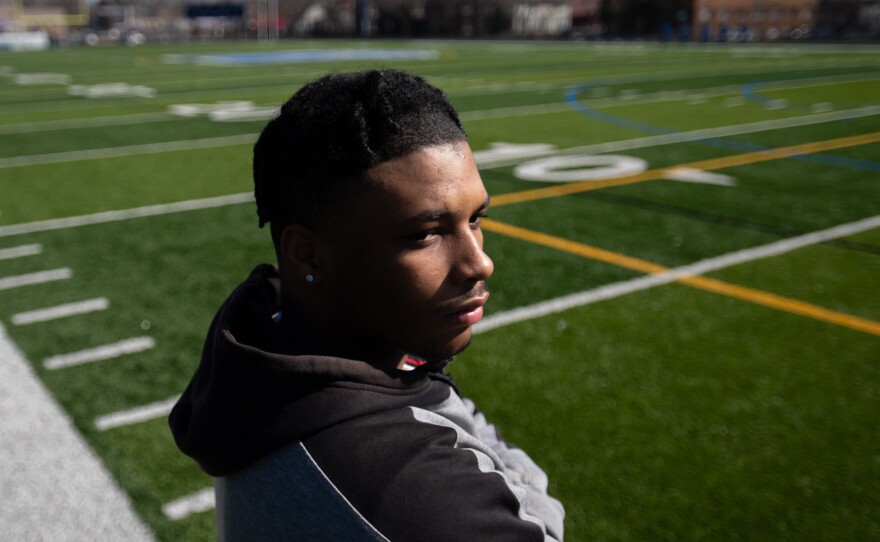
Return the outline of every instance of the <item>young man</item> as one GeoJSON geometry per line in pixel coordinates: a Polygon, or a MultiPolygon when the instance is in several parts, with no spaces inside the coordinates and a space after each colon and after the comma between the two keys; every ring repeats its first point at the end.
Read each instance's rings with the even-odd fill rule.
{"type": "Polygon", "coordinates": [[[417,77],[388,69],[326,76],[301,88],[265,128],[254,149],[254,180],[260,226],[270,223],[279,266],[259,265],[222,306],[211,327],[197,372],[169,419],[177,444],[215,479],[219,538],[226,541],[562,541],[564,509],[546,493],[547,477],[524,452],[505,442],[445,373],[444,366],[470,343],[472,325],[479,321],[489,294],[485,283],[494,266],[484,251],[480,222],[490,202],[457,114],[440,91],[417,77]]]}

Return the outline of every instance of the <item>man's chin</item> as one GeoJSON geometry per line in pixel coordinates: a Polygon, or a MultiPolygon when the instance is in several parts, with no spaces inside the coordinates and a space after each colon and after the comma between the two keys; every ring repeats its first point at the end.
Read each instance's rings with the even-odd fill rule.
{"type": "Polygon", "coordinates": [[[469,328],[467,331],[461,334],[452,341],[441,346],[435,346],[426,350],[422,353],[418,355],[427,361],[432,364],[443,364],[461,353],[470,345],[472,338],[472,333],[469,328]]]}

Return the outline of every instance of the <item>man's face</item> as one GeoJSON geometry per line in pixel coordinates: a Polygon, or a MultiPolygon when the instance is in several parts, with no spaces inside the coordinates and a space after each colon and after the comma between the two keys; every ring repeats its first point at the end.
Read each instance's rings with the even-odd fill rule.
{"type": "Polygon", "coordinates": [[[471,339],[471,326],[481,318],[489,294],[484,281],[493,273],[493,263],[484,252],[480,221],[488,206],[488,197],[467,142],[425,148],[380,164],[366,171],[371,186],[352,206],[352,212],[340,220],[333,244],[335,267],[328,286],[334,288],[338,329],[368,349],[413,354],[433,361],[447,359],[465,348],[471,339]]]}

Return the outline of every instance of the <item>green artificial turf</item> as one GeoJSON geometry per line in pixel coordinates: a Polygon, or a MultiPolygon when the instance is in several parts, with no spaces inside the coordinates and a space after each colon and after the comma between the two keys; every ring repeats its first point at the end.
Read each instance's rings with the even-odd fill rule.
{"type": "MultiPolygon", "coordinates": [[[[0,320],[161,542],[215,539],[212,511],[173,521],[163,514],[162,505],[208,487],[212,481],[175,448],[164,418],[102,431],[94,424],[98,417],[170,398],[182,391],[197,363],[202,340],[217,306],[256,263],[274,260],[268,231],[258,229],[253,202],[74,227],[50,228],[52,219],[251,192],[251,148],[262,121],[224,122],[168,116],[169,106],[239,100],[275,107],[307,81],[325,72],[381,65],[355,62],[229,67],[168,63],[166,55],[351,47],[432,49],[438,59],[392,64],[416,72],[444,89],[460,112],[474,151],[496,143],[547,144],[564,149],[623,141],[612,154],[642,158],[653,169],[879,132],[880,117],[865,108],[878,107],[880,47],[869,46],[605,43],[288,41],[271,44],[235,42],[62,49],[0,55],[0,154],[0,249],[41,244],[42,254],[0,260],[0,278],[65,267],[73,271],[70,279],[0,291],[0,320]],[[16,86],[12,74],[37,72],[68,74],[73,84],[127,83],[157,89],[155,98],[69,96],[65,85],[16,86]],[[103,362],[49,371],[42,366],[47,357],[139,336],[153,337],[156,348],[103,362]],[[99,296],[110,300],[106,311],[24,326],[12,325],[13,314],[99,296]],[[709,140],[676,142],[676,131],[734,127],[738,133],[709,140]],[[242,141],[196,150],[199,141],[241,136],[242,141]],[[823,123],[820,117],[857,109],[862,114],[823,123]],[[97,150],[121,155],[96,159],[77,152],[97,150]],[[120,148],[178,142],[175,149],[120,148]],[[10,228],[26,223],[40,231],[18,234],[10,228]],[[801,123],[798,127],[748,124],[765,121],[801,123]]],[[[880,336],[678,284],[666,284],[485,332],[449,367],[466,394],[550,475],[550,491],[565,503],[567,541],[718,540],[868,540],[880,538],[880,439],[874,425],[880,399],[880,336]]],[[[716,170],[735,179],[734,187],[687,183],[663,179],[490,208],[494,220],[673,268],[880,215],[880,142],[822,151],[817,156],[750,163],[716,170]]],[[[709,277],[875,322],[880,321],[880,227],[713,272],[709,277]]],[[[640,278],[640,272],[488,231],[484,247],[496,264],[487,316],[640,278]]],[[[515,162],[480,171],[492,196],[553,186],[517,178],[515,162]]]]}

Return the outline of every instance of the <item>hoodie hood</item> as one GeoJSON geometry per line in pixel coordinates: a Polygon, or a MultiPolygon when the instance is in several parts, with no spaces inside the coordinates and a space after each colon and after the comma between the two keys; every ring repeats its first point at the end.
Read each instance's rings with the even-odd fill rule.
{"type": "Polygon", "coordinates": [[[174,439],[181,450],[196,460],[205,472],[213,476],[221,476],[234,472],[292,442],[306,439],[324,429],[354,418],[398,408],[436,404],[449,395],[449,377],[424,367],[412,371],[382,370],[358,360],[303,354],[289,354],[297,351],[296,345],[287,342],[282,326],[272,319],[280,308],[279,277],[274,267],[264,264],[254,269],[246,281],[236,288],[219,310],[212,323],[204,345],[199,366],[181,398],[172,410],[169,420],[174,439]]]}

